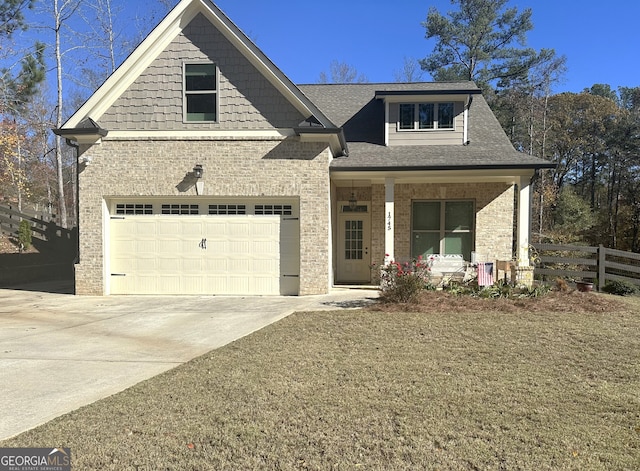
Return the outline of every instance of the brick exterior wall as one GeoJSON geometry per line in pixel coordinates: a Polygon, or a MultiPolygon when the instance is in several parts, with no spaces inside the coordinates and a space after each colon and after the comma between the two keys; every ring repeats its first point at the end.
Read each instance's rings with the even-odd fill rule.
{"type": "MultiPolygon", "coordinates": [[[[395,189],[395,257],[399,260],[408,260],[411,256],[411,201],[416,200],[452,200],[459,199],[474,200],[476,205],[475,252],[489,260],[512,260],[514,193],[513,186],[493,183],[463,184],[428,184],[396,184],[395,189]]],[[[372,200],[372,238],[373,262],[380,264],[383,260],[385,247],[385,218],[384,214],[385,198],[385,185],[373,185],[371,190],[372,200]]]]}
{"type": "Polygon", "coordinates": [[[103,144],[81,149],[82,155],[91,156],[92,162],[79,175],[80,218],[79,222],[80,262],[76,267],[76,293],[82,295],[103,295],[105,291],[104,229],[105,203],[109,198],[126,197],[130,199],[161,196],[187,203],[196,195],[194,187],[182,193],[177,187],[196,163],[202,163],[204,170],[204,194],[214,196],[259,197],[286,197],[299,199],[301,244],[300,269],[300,295],[327,293],[329,283],[329,164],[330,154],[325,144],[303,143],[294,138],[283,140],[222,141],[214,140],[103,140],[103,144]]]}

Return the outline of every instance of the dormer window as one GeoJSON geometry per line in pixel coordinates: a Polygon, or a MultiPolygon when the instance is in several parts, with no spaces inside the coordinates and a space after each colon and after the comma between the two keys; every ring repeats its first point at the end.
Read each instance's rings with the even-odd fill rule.
{"type": "Polygon", "coordinates": [[[196,63],[192,64],[184,64],[184,120],[188,122],[216,122],[218,118],[218,99],[217,94],[218,90],[217,69],[216,65],[212,63],[196,63]]]}
{"type": "Polygon", "coordinates": [[[454,129],[454,103],[450,102],[444,102],[442,103],[403,103],[399,104],[399,115],[398,130],[403,131],[418,130],[441,129],[454,129]]]}

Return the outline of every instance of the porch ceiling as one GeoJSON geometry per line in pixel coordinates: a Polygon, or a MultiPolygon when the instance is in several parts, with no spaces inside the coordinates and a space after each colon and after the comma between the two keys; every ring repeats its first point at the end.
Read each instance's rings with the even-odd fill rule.
{"type": "Polygon", "coordinates": [[[387,178],[393,178],[396,184],[442,183],[498,183],[515,184],[519,182],[521,177],[533,177],[535,170],[528,168],[512,169],[483,169],[445,170],[375,171],[349,170],[331,172],[331,180],[337,187],[356,186],[362,186],[370,184],[384,184],[387,178]]]}

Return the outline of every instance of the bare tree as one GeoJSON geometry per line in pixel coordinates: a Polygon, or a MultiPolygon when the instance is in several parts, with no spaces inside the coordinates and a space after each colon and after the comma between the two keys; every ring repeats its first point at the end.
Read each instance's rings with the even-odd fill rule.
{"type": "Polygon", "coordinates": [[[328,76],[326,72],[321,72],[319,77],[318,82],[323,84],[330,83],[366,83],[369,81],[365,75],[359,73],[356,68],[346,63],[334,60],[330,63],[329,74],[328,76]]]}
{"type": "Polygon", "coordinates": [[[403,59],[403,64],[401,68],[394,71],[394,78],[396,82],[403,83],[409,83],[418,82],[422,80],[425,72],[421,67],[419,60],[412,57],[405,56],[403,59]]]}
{"type": "MultiPolygon", "coordinates": [[[[63,65],[62,36],[63,30],[66,26],[68,21],[73,18],[81,4],[83,0],[53,0],[52,10],[53,30],[55,34],[55,57],[57,85],[57,103],[55,125],[59,129],[63,123],[63,65]]],[[[65,228],[68,227],[63,170],[63,161],[62,140],[60,136],[55,135],[55,157],[57,172],[58,194],[58,202],[60,217],[60,225],[65,228]]]]}

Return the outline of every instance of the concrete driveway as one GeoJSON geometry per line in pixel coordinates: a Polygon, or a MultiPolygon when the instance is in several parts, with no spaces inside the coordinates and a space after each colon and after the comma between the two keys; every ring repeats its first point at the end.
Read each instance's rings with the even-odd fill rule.
{"type": "Polygon", "coordinates": [[[334,289],[329,295],[298,297],[80,297],[52,292],[65,290],[51,285],[38,288],[0,289],[0,418],[0,440],[13,436],[80,407],[113,394],[262,328],[296,311],[360,307],[377,297],[377,291],[357,289],[334,289]]]}

